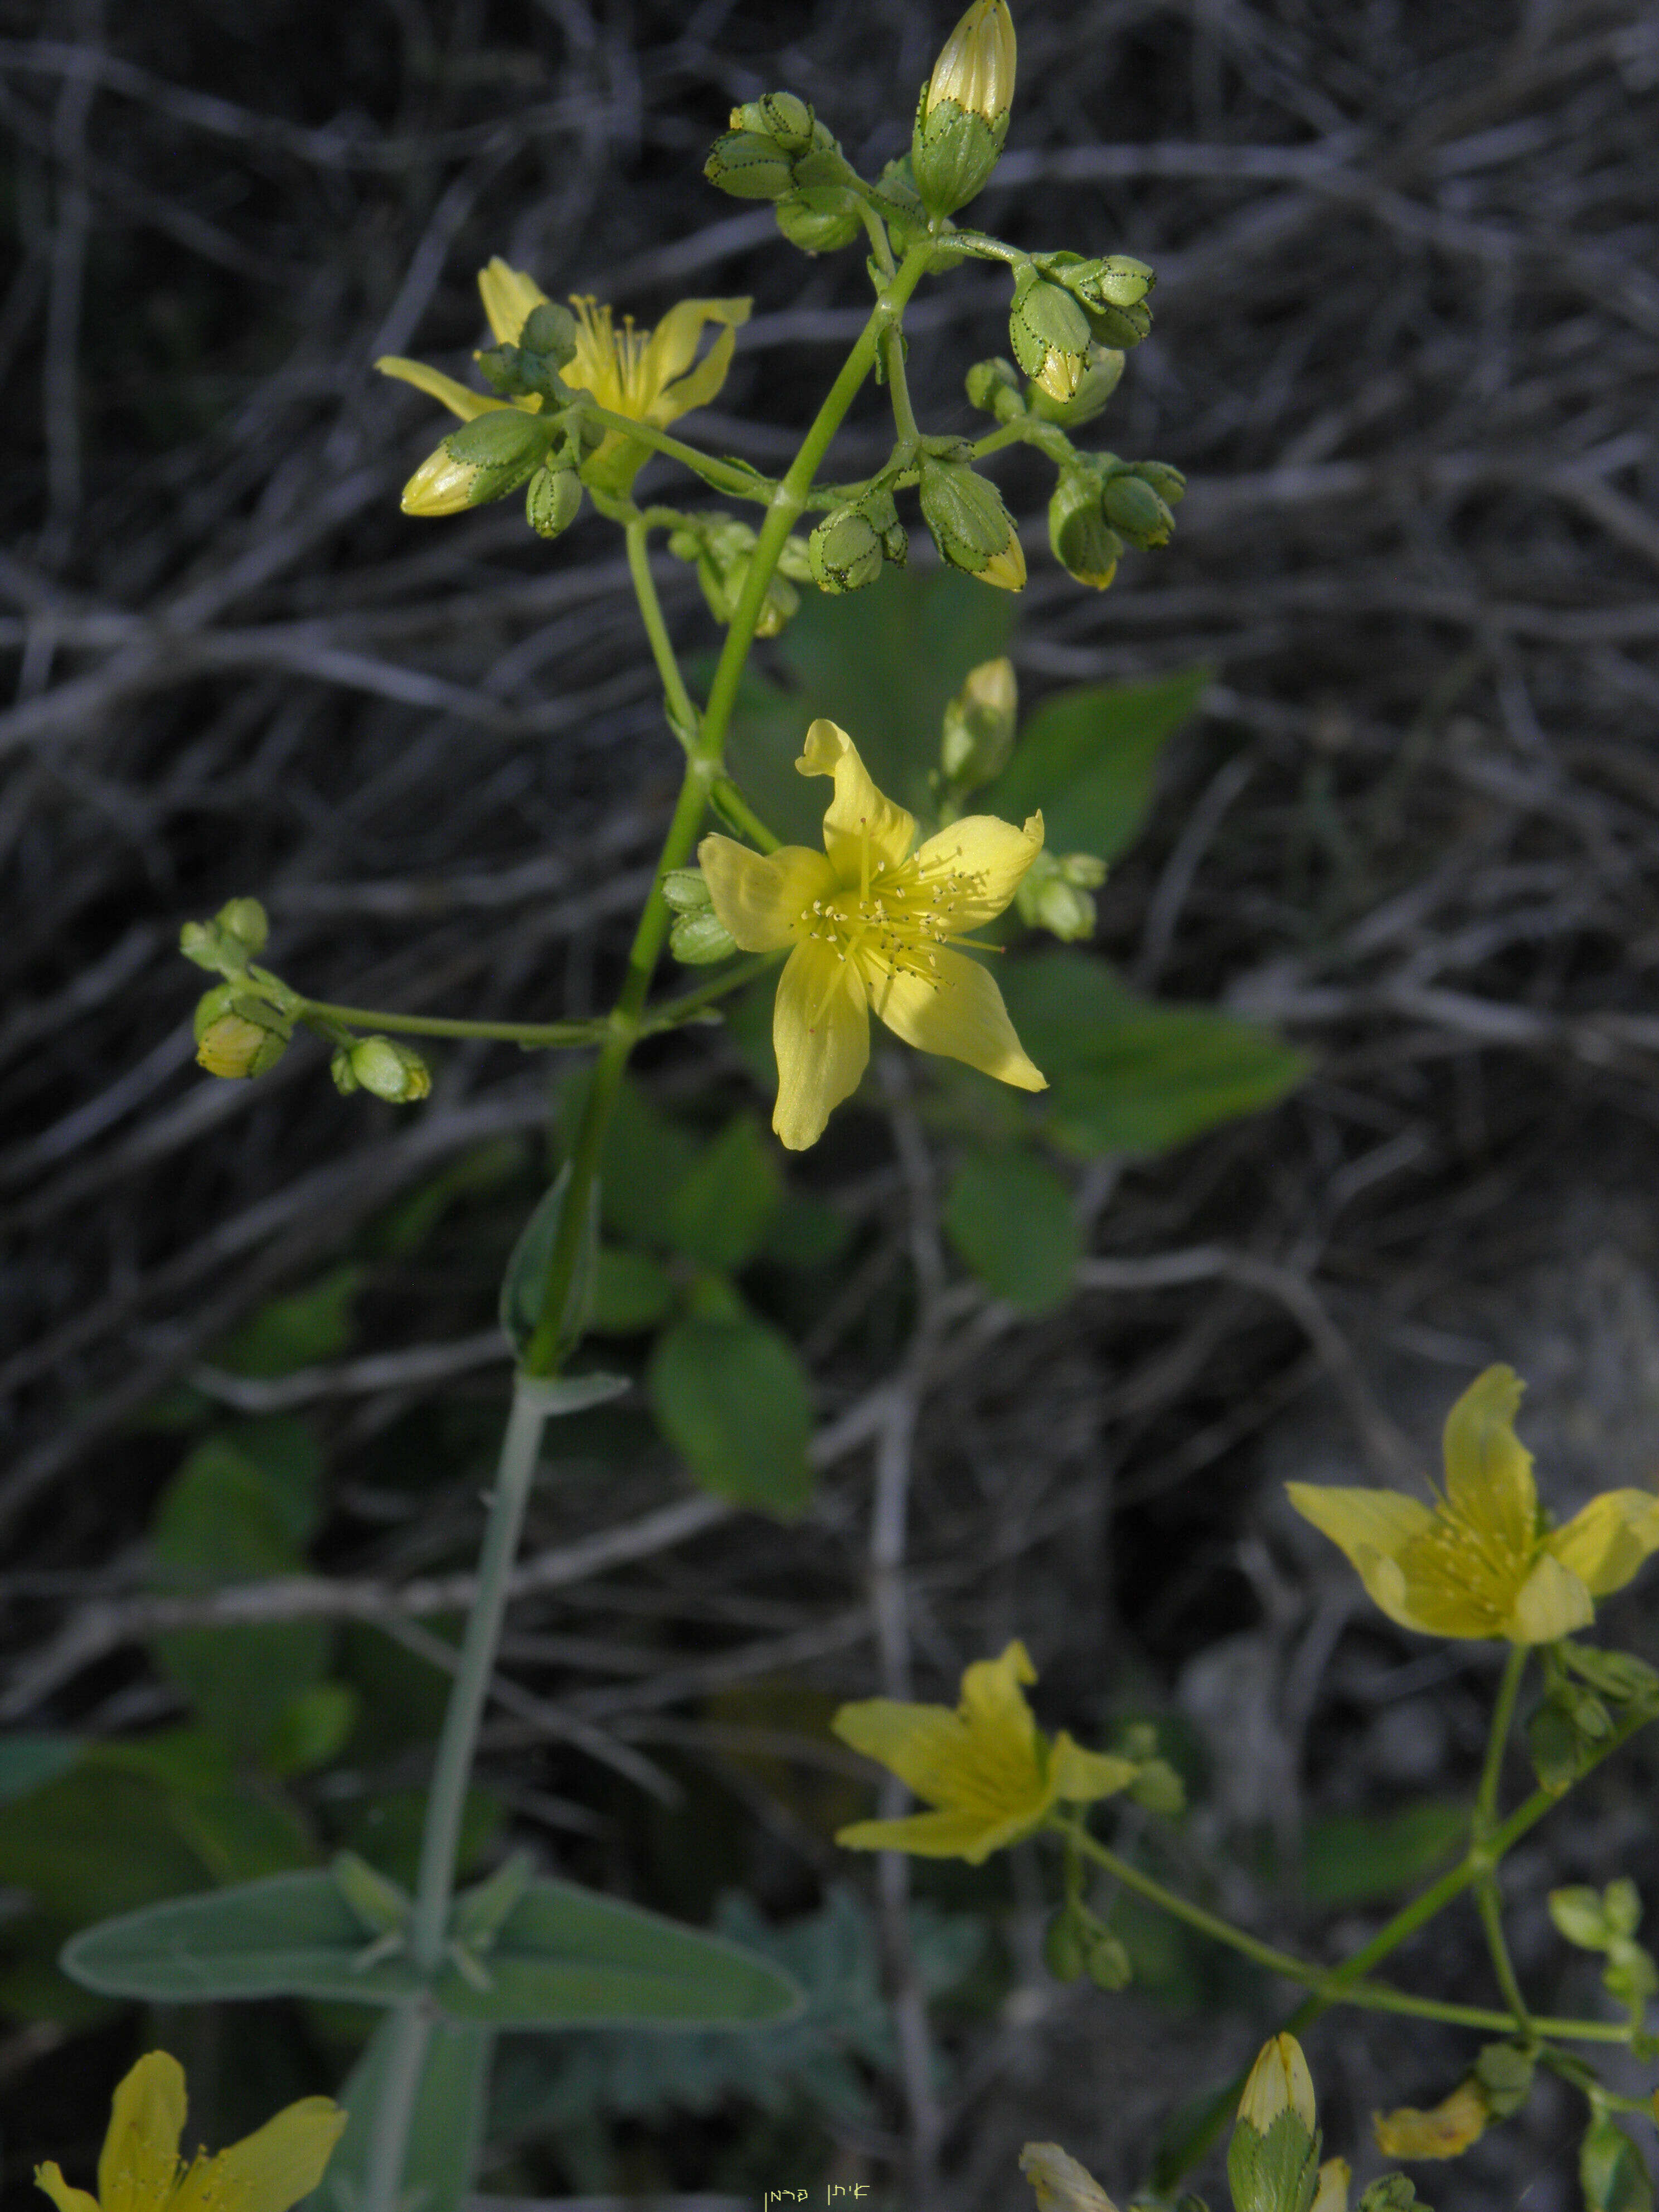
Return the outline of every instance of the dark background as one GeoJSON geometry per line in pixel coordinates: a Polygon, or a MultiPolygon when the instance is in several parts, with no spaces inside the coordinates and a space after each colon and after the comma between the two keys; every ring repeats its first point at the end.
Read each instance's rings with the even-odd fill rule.
{"type": "MultiPolygon", "coordinates": [[[[1659,1455],[1659,1312],[1651,1273],[1659,957],[1659,31],[1638,5],[1105,0],[1021,9],[1018,92],[1008,155],[975,218],[1020,244],[1130,251],[1158,271],[1152,335],[1091,434],[1175,463],[1192,484],[1174,546],[1080,593],[1042,544],[1040,475],[1001,466],[1032,562],[1015,655],[1026,698],[1073,682],[1207,662],[1208,710],[1173,745],[1150,835],[1102,901],[1102,944],[1128,973],[1175,996],[1227,1000],[1308,1043],[1314,1079],[1277,1112],[1095,1187],[1097,1251],[1127,1260],[1214,1244],[1256,1273],[1086,1293],[1060,1317],[939,1351],[915,1381],[919,1689],[945,1695],[963,1661],[1023,1631],[1042,1665],[1048,1717],[1085,1725],[1129,1681],[1209,1746],[1192,1848],[1228,1905],[1263,1931],[1323,1940],[1249,1839],[1294,1832],[1300,1803],[1391,1805],[1407,1790],[1462,1787],[1474,1757],[1488,1656],[1429,1654],[1355,1617],[1351,1590],[1273,1506],[1267,1478],[1427,1464],[1439,1419],[1486,1360],[1522,1369],[1548,1494],[1650,1479],[1659,1455]]],[[[106,1734],[167,1717],[169,1695],[128,1646],[45,1674],[36,1665],[87,1609],[142,1585],[136,1546],[179,1447],[144,1415],[275,1291],[312,1279],[404,1194],[491,1139],[512,1139],[532,1189],[546,1070],[491,1047],[444,1055],[433,1102],[416,1117],[330,1091],[318,1052],[298,1048],[259,1085],[211,1085],[191,1066],[180,920],[257,891],[273,920],[273,958],[319,995],[547,1019],[602,1004],[672,794],[670,750],[615,538],[590,517],[550,552],[529,538],[514,504],[440,525],[402,518],[397,491],[443,427],[420,396],[376,379],[381,352],[436,358],[462,374],[480,337],[474,271],[496,251],[555,295],[592,289],[647,321],[684,293],[753,295],[737,365],[696,428],[766,467],[814,401],[863,315],[856,253],[804,262],[775,239],[768,210],[720,199],[699,168],[732,102],[779,83],[811,98],[865,166],[903,145],[915,89],[951,14],[901,1],[799,7],[93,3],[0,12],[8,263],[0,292],[4,1382],[13,1395],[0,1473],[0,1625],[18,1685],[6,1718],[106,1734]]],[[[963,2025],[945,2101],[943,2203],[1005,2206],[1019,2199],[1012,2160],[1029,2135],[1060,2135],[1115,2192],[1133,2185],[1158,2117],[1253,2044],[1261,2010],[1188,1991],[1182,2000],[1077,1996],[1034,1964],[1041,1904],[1018,1869],[1001,2014],[963,2025]]],[[[410,1435],[435,1389],[492,1414],[501,1374],[464,1343],[489,1322],[489,1254],[505,1249],[516,1191],[445,1261],[373,1272],[355,1352],[427,1349],[395,1386],[343,1384],[327,1401],[337,1486],[323,1558],[342,1574],[396,1578],[469,1556],[465,1467],[437,1483],[427,1520],[387,1534],[361,1473],[378,1437],[410,1435]]],[[[637,1571],[673,1649],[742,1651],[743,1591],[799,1590],[802,1629],[857,1610],[866,1456],[838,1466],[833,1510],[797,1535],[717,1531],[637,1571]]],[[[85,2157],[131,2022],[91,2045],[47,2021],[0,2030],[8,2191],[41,2154],[85,2157]]],[[[1442,2094],[1465,2051],[1369,2021],[1311,2046],[1334,2147],[1352,2148],[1372,2103],[1442,2094]]],[[[925,428],[965,429],[971,360],[1006,349],[1000,281],[969,269],[911,315],[912,383],[925,428]]],[[[866,1224],[873,1273],[908,1266],[903,1116],[856,1115],[805,1171],[866,1224]]],[[[1425,2173],[1436,2203],[1572,2202],[1572,2116],[1563,2097],[1486,2143],[1467,2169],[1425,2173]]],[[[1516,1873],[1533,1906],[1560,1881],[1651,1869],[1638,1769],[1612,1800],[1553,1831],[1516,1873]]],[[[881,1382],[894,1346],[879,1325],[827,1327],[817,1348],[832,1417],[881,1382]]],[[[665,563],[661,587],[678,633],[705,651],[715,635],[688,571],[665,563]]],[[[545,1507],[537,1541],[562,1540],[617,1517],[591,1488],[545,1507]]],[[[800,1663],[826,1696],[872,1686],[867,1642],[800,1663]]],[[[840,446],[843,473],[884,451],[879,394],[866,393],[840,446]]],[[[1417,1964],[1437,1987],[1473,1986],[1467,1929],[1417,1964]]],[[[848,2154],[879,2179],[905,2134],[896,2087],[889,2134],[848,2154]]],[[[788,1903],[834,1862],[748,1879],[788,1903]]],[[[677,2186],[716,2169],[690,2135],[667,2164],[677,2186]]],[[[516,2166],[491,2186],[568,2185],[556,2163],[516,2166]]],[[[528,1653],[518,1672],[544,1695],[572,1679],[528,1653]]],[[[673,1485],[645,1469],[626,1498],[643,1509],[673,1485]]],[[[696,1064],[670,1055],[656,1077],[682,1085],[696,1064]]]]}

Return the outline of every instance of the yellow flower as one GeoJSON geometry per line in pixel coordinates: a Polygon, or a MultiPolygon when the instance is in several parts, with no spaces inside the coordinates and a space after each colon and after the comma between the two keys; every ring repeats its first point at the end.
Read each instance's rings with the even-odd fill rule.
{"type": "Polygon", "coordinates": [[[1405,2106],[1389,2113],[1373,2113],[1372,2131],[1378,2148],[1386,2157],[1414,2160],[1449,2159],[1462,2154],[1482,2135],[1491,2115],[1489,2106],[1474,2077],[1465,2078],[1437,2106],[1425,2111],[1405,2106]]]}
{"type": "Polygon", "coordinates": [[[1033,2187],[1039,2212],[1116,2212],[1112,2201],[1085,2167],[1057,2144],[1032,2142],[1024,2145],[1018,2164],[1033,2187]]]}
{"type": "Polygon", "coordinates": [[[327,2098],[312,2097],[291,2105],[242,2142],[211,2157],[200,2149],[187,2165],[178,2155],[185,2110],[185,2077],[177,2060],[158,2051],[141,2058],[114,2091],[111,2122],[99,2160],[97,2196],[67,2185],[56,2161],[36,2167],[35,2181],[62,2212],[284,2212],[315,2189],[346,2122],[346,2112],[327,2098]]]}
{"type": "Polygon", "coordinates": [[[1594,1618],[1594,1601],[1626,1585],[1659,1544],[1659,1496],[1635,1488],[1603,1492],[1559,1529],[1550,1528],[1539,1506],[1530,1455],[1515,1437],[1513,1423],[1523,1386],[1511,1369],[1498,1364],[1486,1370],[1453,1407],[1444,1429],[1445,1492],[1431,1507],[1397,1492],[1289,1484],[1288,1493],[1296,1510],[1342,1547],[1376,1604],[1396,1623],[1423,1632],[1454,1638],[1504,1638],[1518,1644],[1548,1644],[1583,1627],[1594,1618]]]}
{"type": "Polygon", "coordinates": [[[927,1856],[961,1856],[973,1864],[1033,1830],[1058,1802],[1088,1803],[1133,1783],[1139,1770],[1133,1760],[1083,1750],[1062,1730],[1050,1744],[1039,1730],[1020,1687],[1037,1679],[1023,1643],[1013,1641],[998,1659],[971,1664],[963,1674],[957,1710],[878,1698],[844,1705],[831,1723],[843,1741],[887,1767],[936,1809],[904,1819],[859,1821],[838,1832],[836,1842],[850,1849],[896,1849],[927,1856]]]}
{"type": "Polygon", "coordinates": [[[754,952],[793,946],[780,980],[773,1025],[781,1086],[772,1125],[786,1148],[805,1149],[820,1136],[831,1110],[855,1090],[868,1060],[870,1009],[912,1047],[963,1060],[1019,1089],[1043,1090],[1047,1081],[1021,1048],[993,976],[949,944],[1004,911],[1043,840],[1042,815],[1032,815],[1020,830],[992,816],[966,816],[913,849],[915,818],[878,791],[846,732],[822,718],[811,723],[797,769],[805,775],[833,776],[836,792],[824,817],[824,853],[793,846],[763,857],[719,834],[704,838],[698,853],[714,909],[738,946],[754,952]]]}
{"type": "MultiPolygon", "coordinates": [[[[659,428],[715,398],[725,380],[734,350],[736,330],[750,318],[749,299],[695,299],[678,301],[653,331],[638,331],[628,317],[620,333],[614,329],[611,309],[588,298],[572,296],[577,319],[575,356],[560,373],[567,386],[589,392],[601,407],[659,428]],[[700,362],[695,360],[704,328],[709,323],[720,326],[714,343],[700,362]]],[[[516,343],[528,315],[547,298],[532,277],[495,256],[477,277],[486,316],[497,344],[516,343]]],[[[465,420],[509,404],[538,412],[538,394],[509,402],[476,392],[424,363],[387,356],[375,363],[380,372],[416,386],[465,420]]],[[[605,489],[625,490],[651,449],[612,430],[583,469],[587,479],[605,489]]]]}

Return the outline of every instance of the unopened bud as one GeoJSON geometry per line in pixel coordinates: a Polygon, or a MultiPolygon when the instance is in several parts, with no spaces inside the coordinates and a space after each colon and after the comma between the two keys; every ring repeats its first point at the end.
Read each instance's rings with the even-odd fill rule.
{"type": "Polygon", "coordinates": [[[1310,2212],[1318,2187],[1318,2136],[1313,2086],[1303,2051],[1294,2038],[1281,2033],[1265,2044],[1247,2080],[1228,2154],[1227,2170],[1237,2212],[1310,2212]]]}
{"type": "Polygon", "coordinates": [[[383,1036],[371,1036],[337,1050],[331,1066],[337,1086],[345,1094],[361,1088],[390,1103],[408,1104],[427,1097],[431,1089],[430,1072],[419,1054],[400,1042],[383,1036]]]}
{"type": "Polygon", "coordinates": [[[1155,272],[1149,264],[1127,255],[1115,255],[1099,259],[1076,264],[1066,273],[1066,282],[1091,304],[1122,309],[1139,305],[1156,282],[1155,272]]]}
{"type": "Polygon", "coordinates": [[[701,909],[678,913],[671,927],[670,944],[673,957],[683,964],[696,965],[712,964],[732,956],[737,949],[735,941],[710,905],[701,909]]]}
{"type": "Polygon", "coordinates": [[[250,896],[231,899],[221,908],[216,919],[220,929],[244,946],[249,954],[256,954],[264,948],[269,936],[269,926],[266,913],[259,901],[250,896]]]}
{"type": "Polygon", "coordinates": [[[1094,336],[1103,345],[1125,349],[1134,347],[1150,333],[1152,319],[1150,309],[1142,300],[1123,308],[1109,304],[1089,304],[1085,311],[1094,336]]]}
{"type": "Polygon", "coordinates": [[[946,562],[998,588],[1019,591],[1026,582],[1026,568],[1017,531],[995,485],[965,465],[925,458],[921,463],[919,495],[922,512],[940,555],[946,562]]]}
{"type": "Polygon", "coordinates": [[[814,143],[814,112],[809,104],[788,92],[774,92],[732,110],[730,119],[731,130],[771,138],[784,153],[793,155],[806,152],[814,143]]]}
{"type": "Polygon", "coordinates": [[[1045,281],[1034,268],[1026,267],[1017,280],[1009,319],[1010,338],[1018,363],[1052,399],[1064,404],[1073,398],[1084,372],[1091,340],[1091,323],[1082,306],[1064,287],[1045,281]]]}
{"type": "Polygon", "coordinates": [[[808,254],[841,250],[863,234],[863,225],[851,195],[838,185],[815,185],[793,191],[777,200],[774,213],[780,231],[787,241],[808,254]]]}
{"type": "Polygon", "coordinates": [[[718,137],[706,161],[703,172],[708,181],[732,196],[747,199],[777,200],[794,186],[793,164],[770,136],[740,129],[718,137]]]}
{"type": "Polygon", "coordinates": [[[1044,1931],[1043,1957],[1049,1973],[1060,1983],[1072,1984],[1082,1978],[1085,1966],[1085,1929],[1070,1905],[1062,1905],[1050,1917],[1044,1931]]]}
{"type": "Polygon", "coordinates": [[[1146,460],[1135,463],[1132,473],[1150,487],[1171,508],[1185,496],[1186,480],[1182,471],[1170,465],[1154,460],[1146,460]]]}
{"type": "Polygon", "coordinates": [[[943,47],[918,105],[911,146],[915,183],[923,202],[936,214],[950,214],[973,198],[990,179],[1006,138],[1016,71],[1016,37],[1006,0],[974,0],[943,47]]]}
{"type": "Polygon", "coordinates": [[[223,984],[204,994],[196,1009],[197,1061],[206,1072],[223,1079],[255,1078],[270,1071],[283,1056],[291,1038],[292,1024],[261,1002],[237,991],[234,985],[223,984]]]}
{"type": "Polygon", "coordinates": [[[551,362],[561,368],[573,360],[577,349],[577,325],[575,316],[564,305],[544,301],[533,308],[524,323],[518,342],[520,351],[551,362]]]}
{"type": "Polygon", "coordinates": [[[544,466],[538,469],[529,480],[526,495],[526,514],[531,527],[542,538],[550,539],[558,536],[574,521],[582,504],[583,490],[578,474],[571,468],[550,469],[544,466]]]}
{"type": "Polygon", "coordinates": [[[268,936],[268,921],[261,902],[250,897],[229,900],[210,922],[188,921],[180,927],[179,951],[200,968],[228,976],[239,975],[246,969],[249,956],[263,949],[268,936]]]}
{"type": "Polygon", "coordinates": [[[510,406],[489,410],[447,436],[404,485],[401,503],[404,512],[425,517],[447,514],[493,501],[518,488],[539,466],[553,439],[554,425],[524,409],[510,406]]]}
{"type": "Polygon", "coordinates": [[[1088,1928],[1085,1968],[1091,1981],[1097,1987],[1109,1991],[1121,1990],[1133,1980],[1133,1967],[1127,1948],[1120,1938],[1110,1930],[1097,1924],[1088,1928]]]}
{"type": "Polygon", "coordinates": [[[992,413],[1002,423],[1018,419],[1028,411],[1019,377],[1012,364],[1000,356],[975,363],[967,373],[964,381],[967,396],[974,407],[992,413]]]}
{"type": "Polygon", "coordinates": [[[1049,542],[1056,559],[1077,581],[1103,591],[1111,584],[1124,545],[1104,520],[1100,483],[1092,475],[1079,469],[1062,473],[1048,506],[1049,542]]]}
{"type": "Polygon", "coordinates": [[[811,532],[808,541],[812,576],[821,591],[835,596],[863,588],[874,582],[880,574],[884,559],[881,538],[868,515],[856,505],[848,505],[834,511],[811,532]]]}
{"type": "Polygon", "coordinates": [[[1174,528],[1174,516],[1162,498],[1138,473],[1125,472],[1111,475],[1104,486],[1103,511],[1107,520],[1125,539],[1146,551],[1165,545],[1174,528]]]}
{"type": "Polygon", "coordinates": [[[1015,893],[1016,909],[1029,927],[1042,929],[1064,942],[1081,941],[1093,936],[1096,924],[1096,905],[1087,891],[1066,882],[1060,859],[1046,851],[1038,853],[1024,874],[1015,893]]]}
{"type": "Polygon", "coordinates": [[[1092,890],[1099,888],[1106,879],[1108,866],[1106,861],[1097,855],[1084,853],[1073,853],[1061,856],[1059,863],[1061,873],[1066,882],[1079,889],[1092,890]]]}
{"type": "Polygon", "coordinates": [[[1349,2191],[1352,2179],[1352,2168],[1348,2161],[1340,2156],[1323,2160],[1318,2168],[1316,2192],[1310,2212],[1348,2212],[1349,2191]]]}
{"type": "Polygon", "coordinates": [[[1125,356],[1121,349],[1103,346],[1091,340],[1082,371],[1069,400],[1059,400],[1040,385],[1033,385],[1030,392],[1030,412],[1068,429],[1082,427],[1102,411],[1114,394],[1123,372],[1125,356]]]}
{"type": "Polygon", "coordinates": [[[944,709],[939,762],[944,777],[960,796],[993,781],[1006,765],[1012,748],[1018,714],[1018,684],[1012,662],[1005,655],[970,669],[961,690],[944,709]]]}

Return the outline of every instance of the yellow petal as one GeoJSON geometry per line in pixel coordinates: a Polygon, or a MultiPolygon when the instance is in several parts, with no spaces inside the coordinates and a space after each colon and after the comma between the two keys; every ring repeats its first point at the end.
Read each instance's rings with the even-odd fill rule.
{"type": "Polygon", "coordinates": [[[173,2188],[186,2107],[185,2083],[182,2066],[168,2053],[155,2051],[141,2058],[118,2085],[112,2099],[111,2120],[98,2166],[98,2194],[105,2212],[133,2212],[133,2207],[159,2204],[173,2188]]]}
{"type": "Polygon", "coordinates": [[[1404,2106],[1387,2114],[1373,2113],[1371,2128],[1378,2148],[1386,2157],[1407,2160],[1437,2160],[1455,2157],[1469,2148],[1484,2132],[1489,2111],[1475,2081],[1467,2079],[1436,2107],[1426,2111],[1404,2106]]]}
{"type": "Polygon", "coordinates": [[[753,306],[750,298],[694,299],[679,301],[663,317],[647,343],[645,358],[650,388],[659,392],[691,367],[704,326],[710,321],[724,325],[711,352],[692,377],[684,377],[682,393],[696,385],[695,396],[682,397],[673,410],[676,416],[708,402],[720,389],[731,358],[736,329],[748,321],[753,306]],[[703,389],[709,365],[724,349],[718,374],[703,389]]]}
{"type": "Polygon", "coordinates": [[[1291,1483],[1285,1486],[1292,1507],[1344,1551],[1372,1599],[1389,1618],[1413,1629],[1423,1626],[1411,1613],[1395,1556],[1406,1543],[1433,1526],[1435,1517],[1428,1507],[1405,1494],[1390,1491],[1291,1483]]]}
{"type": "Polygon", "coordinates": [[[860,1821],[836,1832],[835,1841],[844,1848],[857,1850],[898,1850],[917,1856],[963,1858],[970,1864],[980,1865],[994,1851],[1024,1836],[1041,1815],[1041,1808],[1000,1815],[976,1808],[959,1808],[917,1814],[892,1820],[860,1821]]]}
{"type": "Polygon", "coordinates": [[[973,1662],[963,1674],[961,1700],[963,1717],[970,1723],[991,1728],[1018,1727],[1029,1735],[1035,1723],[1021,1686],[1033,1686],[1038,1677],[1022,1639],[1012,1639],[996,1659],[973,1662]]]}
{"type": "Polygon", "coordinates": [[[773,1036],[780,1081],[772,1127],[787,1149],[804,1150],[817,1140],[832,1110],[857,1088],[868,1060],[869,1030],[866,990],[854,963],[840,959],[832,946],[808,939],[797,944],[783,969],[775,1006],[773,1036]]]}
{"type": "Polygon", "coordinates": [[[546,303],[547,296],[526,272],[515,270],[499,256],[493,257],[485,269],[478,272],[477,282],[487,319],[498,344],[516,343],[527,318],[536,307],[546,303]]]}
{"type": "Polygon", "coordinates": [[[98,2199],[88,2192],[66,2184],[57,2162],[48,2161],[36,2166],[34,2172],[35,2185],[51,2197],[60,2212],[100,2212],[98,2199]]]}
{"type": "Polygon", "coordinates": [[[979,815],[965,817],[925,841],[915,855],[917,871],[925,884],[953,876],[957,880],[951,921],[957,934],[980,927],[1004,911],[1043,842],[1043,821],[1040,812],[1028,818],[1022,830],[995,817],[979,815]]]}
{"type": "Polygon", "coordinates": [[[431,519],[465,511],[473,504],[472,491],[481,472],[474,464],[456,460],[441,443],[405,483],[399,499],[404,514],[431,519]]]}
{"type": "Polygon", "coordinates": [[[1506,1632],[1512,1642],[1526,1644],[1553,1643],[1591,1624],[1595,1607],[1589,1593],[1577,1574],[1547,1550],[1537,1560],[1517,1594],[1506,1632]]]}
{"type": "Polygon", "coordinates": [[[315,2096],[295,2102],[213,2160],[216,2198],[229,2197],[240,2212],[284,2212],[316,2188],[347,2121],[347,2112],[328,2098],[315,2096]]]}
{"type": "Polygon", "coordinates": [[[1309,2212],[1348,2212],[1349,2187],[1352,2179],[1352,2168],[1348,2161],[1340,2156],[1322,2161],[1318,2170],[1316,2192],[1309,2212]]]}
{"type": "Polygon", "coordinates": [[[1248,2077],[1241,2098],[1238,2118],[1265,2135],[1286,2111],[1293,2111],[1310,2136],[1316,2127],[1316,2101],[1310,2074],[1302,2048],[1293,2036],[1282,2033],[1270,2039],[1261,2048],[1248,2077]]]}
{"type": "Polygon", "coordinates": [[[836,793],[824,817],[824,848],[842,884],[859,885],[878,860],[895,868],[908,856],[916,831],[914,817],[883,795],[876,787],[849,736],[831,721],[819,718],[810,726],[797,769],[801,774],[834,776],[836,793]]]}
{"type": "Polygon", "coordinates": [[[849,1703],[838,1710],[831,1723],[833,1732],[851,1747],[890,1769],[917,1795],[937,1803],[947,1796],[959,1770],[966,1733],[960,1715],[943,1706],[878,1698],[849,1703]]]}
{"type": "Polygon", "coordinates": [[[986,969],[960,953],[945,951],[936,955],[936,968],[929,978],[888,970],[872,988],[871,1002],[876,1013],[901,1039],[915,1048],[960,1060],[1012,1086],[1033,1091],[1047,1088],[1047,1080],[1022,1048],[994,980],[986,969]]]}
{"type": "Polygon", "coordinates": [[[1121,1790],[1134,1781],[1139,1770],[1134,1762],[1113,1755],[1092,1752],[1078,1746],[1064,1730],[1056,1735],[1049,1753],[1048,1783],[1054,1796],[1066,1802],[1089,1802],[1121,1790]]]}
{"type": "Polygon", "coordinates": [[[787,847],[764,856],[718,833],[711,833],[699,844],[698,855],[716,915],[740,949],[755,953],[779,950],[806,933],[812,902],[832,896],[837,885],[826,856],[803,847],[787,847]]]}
{"type": "MultiPolygon", "coordinates": [[[[503,408],[512,403],[476,392],[445,374],[422,362],[395,356],[381,356],[374,365],[380,373],[409,384],[435,398],[464,421],[471,421],[484,413],[503,408]]],[[[532,395],[526,404],[526,411],[539,411],[540,395],[532,395]]]]}
{"type": "Polygon", "coordinates": [[[1035,2191],[1038,2212],[1116,2212],[1111,2200],[1085,2168],[1056,2143],[1029,2142],[1023,2147],[1018,2164],[1035,2191]]]}
{"type": "Polygon", "coordinates": [[[1593,1597],[1601,1597],[1625,1586],[1632,1578],[1649,1555],[1659,1548],[1659,1498],[1643,1490],[1623,1489],[1601,1494],[1547,1540],[1547,1550],[1577,1577],[1593,1597]]]}
{"type": "Polygon", "coordinates": [[[1498,1364],[1486,1370],[1453,1406],[1445,1424],[1444,1449],[1448,1503],[1511,1558],[1529,1559],[1537,1534],[1537,1492],[1531,1471],[1532,1457],[1515,1436],[1513,1425],[1524,1387],[1511,1368],[1498,1364]]]}

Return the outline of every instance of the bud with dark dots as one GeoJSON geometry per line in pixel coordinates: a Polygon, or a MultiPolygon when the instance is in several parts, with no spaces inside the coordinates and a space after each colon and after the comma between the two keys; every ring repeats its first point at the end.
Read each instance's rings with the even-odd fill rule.
{"type": "Polygon", "coordinates": [[[1124,543],[1104,520],[1100,483],[1092,474],[1079,468],[1061,474],[1048,507],[1049,541],[1056,559],[1076,580],[1102,591],[1111,585],[1124,543]]]}
{"type": "Polygon", "coordinates": [[[923,514],[942,559],[997,588],[1018,591],[1026,582],[1026,568],[1016,527],[994,484],[966,465],[926,456],[921,462],[919,495],[923,514]]]}
{"type": "Polygon", "coordinates": [[[911,155],[915,184],[923,203],[936,215],[949,215],[974,198],[989,179],[1006,140],[1016,70],[1016,38],[1006,0],[974,0],[943,47],[919,101],[913,132],[911,155]]]}

